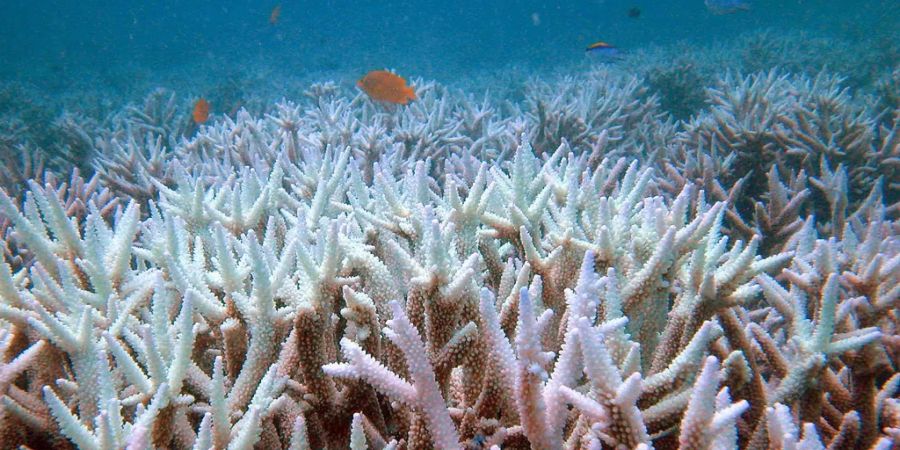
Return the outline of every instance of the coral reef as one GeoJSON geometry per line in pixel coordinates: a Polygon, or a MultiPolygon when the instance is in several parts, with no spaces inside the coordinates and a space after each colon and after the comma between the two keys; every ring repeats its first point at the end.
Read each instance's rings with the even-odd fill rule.
{"type": "Polygon", "coordinates": [[[208,124],[196,126],[186,116],[191,99],[163,90],[101,118],[67,113],[55,120],[51,149],[32,139],[27,122],[7,113],[0,145],[9,157],[0,191],[0,448],[317,448],[889,448],[900,445],[898,305],[900,301],[900,135],[886,105],[895,74],[884,76],[881,89],[856,95],[832,72],[809,76],[776,69],[742,75],[699,68],[693,76],[655,70],[646,79],[615,68],[596,68],[575,76],[529,81],[523,90],[473,97],[433,82],[413,79],[419,100],[406,107],[385,107],[333,83],[313,84],[291,101],[215,114],[208,124]],[[681,89],[704,97],[674,106],[681,89]],[[695,86],[709,76],[717,86],[701,92],[695,86]],[[61,165],[78,160],[83,171],[61,165]]]}
{"type": "Polygon", "coordinates": [[[712,105],[710,109],[692,120],[680,133],[679,140],[686,149],[678,149],[687,158],[675,159],[680,167],[669,169],[693,180],[703,179],[706,186],[713,181],[738,188],[734,193],[719,187],[717,199],[730,198],[739,215],[747,218],[760,215],[758,204],[766,197],[773,202],[772,190],[781,174],[788,177],[791,188],[779,196],[784,200],[803,196],[817,201],[808,201],[808,213],[832,218],[829,224],[838,226],[831,231],[834,236],[841,237],[840,218],[848,208],[856,208],[884,195],[889,206],[900,200],[897,188],[897,157],[900,153],[897,124],[878,124],[880,114],[864,106],[843,88],[840,79],[821,73],[813,78],[783,74],[775,70],[736,80],[727,75],[720,83],[721,87],[710,91],[712,105]],[[818,195],[809,196],[804,192],[808,182],[818,195]],[[770,194],[764,192],[768,185],[770,194]]]}

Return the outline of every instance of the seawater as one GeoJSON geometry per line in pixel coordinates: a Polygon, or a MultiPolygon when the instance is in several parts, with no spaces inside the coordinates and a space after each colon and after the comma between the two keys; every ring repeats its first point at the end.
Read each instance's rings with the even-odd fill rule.
{"type": "MultiPolygon", "coordinates": [[[[709,46],[765,29],[775,34],[805,32],[841,41],[871,43],[872,51],[888,42],[897,48],[900,25],[900,2],[893,0],[754,0],[751,11],[718,17],[709,13],[702,0],[498,1],[210,1],[40,1],[4,0],[0,14],[0,81],[28,82],[50,96],[66,95],[77,89],[89,89],[121,96],[143,96],[152,86],[170,87],[180,94],[202,95],[211,89],[237,79],[334,81],[350,83],[368,70],[388,67],[408,76],[451,83],[476,74],[516,67],[538,77],[545,73],[564,73],[585,62],[585,46],[602,39],[630,52],[654,46],[709,46]],[[268,22],[274,6],[281,5],[281,13],[275,25],[268,22]],[[638,19],[627,16],[630,8],[641,9],[638,19]]],[[[882,57],[885,66],[896,64],[897,52],[882,57]]],[[[489,76],[476,82],[487,90],[492,84],[489,76]]],[[[265,94],[277,98],[279,94],[275,88],[265,94]]],[[[252,82],[241,88],[253,91],[252,82]]]]}

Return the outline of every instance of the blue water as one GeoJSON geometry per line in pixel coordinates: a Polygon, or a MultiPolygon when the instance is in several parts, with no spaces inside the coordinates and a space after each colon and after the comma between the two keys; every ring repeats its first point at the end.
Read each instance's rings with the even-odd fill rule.
{"type": "MultiPolygon", "coordinates": [[[[478,71],[518,66],[537,74],[583,62],[585,45],[601,39],[628,50],[677,44],[708,45],[761,29],[787,32],[805,31],[850,42],[894,41],[900,28],[900,1],[894,0],[755,0],[750,12],[724,16],[711,15],[700,0],[653,1],[649,0],[564,1],[396,1],[380,2],[337,0],[314,2],[282,0],[280,19],[272,26],[268,16],[278,1],[151,1],[131,2],[91,0],[78,2],[67,0],[43,1],[4,0],[0,22],[0,81],[15,80],[41,86],[53,94],[78,88],[80,82],[123,90],[136,85],[164,85],[181,90],[198,90],[215,81],[256,71],[261,78],[288,77],[353,79],[368,69],[388,67],[407,74],[448,82],[478,71]],[[626,11],[634,6],[642,10],[639,19],[629,18],[626,11]]],[[[884,65],[897,64],[886,56],[884,65]]]]}
{"type": "MultiPolygon", "coordinates": [[[[591,157],[554,162],[550,169],[535,172],[538,182],[529,184],[527,196],[548,177],[559,177],[553,185],[548,181],[526,217],[535,242],[540,241],[539,252],[550,251],[540,264],[556,264],[568,271],[572,249],[583,247],[568,240],[585,238],[581,228],[598,227],[607,214],[617,214],[616,226],[630,226],[624,256],[613,262],[620,277],[655,269],[646,259],[659,257],[648,240],[654,226],[660,237],[664,229],[713,203],[727,200],[729,211],[718,219],[732,242],[746,242],[751,256],[759,242],[759,256],[766,257],[797,246],[797,275],[778,279],[802,303],[810,287],[825,279],[840,279],[841,302],[837,309],[846,317],[836,322],[841,336],[872,319],[858,320],[856,315],[870,316],[864,295],[871,294],[867,269],[883,263],[883,280],[892,280],[888,266],[897,259],[897,217],[900,212],[900,168],[896,165],[897,145],[890,146],[900,125],[900,0],[751,0],[751,10],[728,15],[712,15],[701,0],[609,0],[575,1],[503,0],[414,1],[330,0],[323,1],[173,0],[0,0],[0,191],[13,198],[29,220],[38,223],[39,208],[47,215],[46,200],[34,202],[36,189],[26,189],[26,179],[50,186],[66,199],[67,216],[84,236],[88,251],[76,250],[67,239],[72,232],[57,233],[59,220],[55,209],[46,217],[56,241],[62,240],[58,270],[69,270],[73,275],[58,275],[67,293],[81,289],[97,291],[114,284],[96,285],[91,267],[107,244],[94,243],[113,234],[99,224],[105,219],[117,222],[116,241],[121,245],[123,216],[113,210],[134,200],[144,217],[152,211],[154,216],[141,223],[137,245],[155,256],[150,258],[135,250],[134,263],[136,269],[161,280],[154,288],[172,284],[182,293],[184,283],[163,281],[176,279],[181,262],[173,266],[179,247],[192,262],[188,269],[203,279],[204,248],[211,249],[208,231],[225,227],[235,235],[234,245],[243,247],[240,265],[252,262],[255,296],[257,269],[276,257],[271,243],[285,238],[283,226],[294,221],[287,209],[297,207],[297,234],[298,242],[308,240],[305,235],[341,229],[354,251],[394,239],[391,232],[371,231],[367,221],[377,228],[401,227],[396,248],[408,248],[430,271],[443,269],[432,265],[432,244],[422,246],[416,241],[441,243],[453,235],[450,245],[469,246],[481,232],[495,227],[477,225],[480,212],[465,211],[473,216],[451,222],[447,202],[430,200],[431,195],[445,195],[449,200],[459,187],[466,191],[466,200],[477,198],[475,176],[481,163],[492,164],[487,176],[493,193],[508,189],[497,174],[512,155],[516,155],[513,194],[519,202],[521,173],[532,173],[529,147],[544,159],[560,148],[591,157]],[[370,70],[390,68],[421,89],[422,101],[409,107],[370,101],[353,83],[370,70]],[[600,155],[612,162],[620,157],[639,160],[653,175],[640,175],[644,188],[617,192],[618,198],[628,197],[624,213],[610,200],[608,209],[591,196],[608,195],[616,177],[603,169],[593,173],[600,155]],[[333,180],[351,179],[334,191],[324,192],[319,177],[339,165],[326,162],[345,148],[352,148],[352,177],[339,170],[333,180]],[[261,190],[267,196],[266,211],[258,224],[231,224],[219,216],[231,212],[241,219],[252,209],[245,200],[261,190]],[[617,47],[624,56],[609,60],[587,54],[584,48],[600,39],[617,47]],[[344,205],[333,213],[352,208],[357,219],[335,219],[313,214],[331,199],[344,205]],[[254,227],[259,232],[264,218],[276,226],[264,230],[264,263],[259,263],[254,227]],[[192,189],[204,197],[204,208],[176,211],[186,199],[201,199],[182,195],[192,189]],[[859,239],[880,240],[883,232],[882,259],[864,251],[859,239]],[[343,89],[320,88],[328,94],[304,96],[304,90],[318,82],[333,82],[343,89]],[[804,255],[800,250],[814,233],[830,242],[804,255]],[[193,115],[198,97],[210,101],[212,116],[193,115]],[[397,191],[413,188],[400,204],[387,194],[397,175],[397,191]],[[275,167],[289,166],[283,192],[278,185],[275,167]],[[73,169],[98,183],[83,187],[72,174],[73,169]],[[373,220],[356,212],[377,215],[380,207],[391,207],[395,211],[373,220]],[[585,189],[586,198],[571,202],[574,187],[585,189]],[[440,222],[442,236],[436,239],[427,224],[440,222]],[[634,207],[635,194],[658,196],[634,207]],[[178,195],[161,194],[162,184],[179,190],[178,195]],[[592,193],[594,182],[606,178],[607,186],[592,193]],[[270,14],[280,4],[279,20],[270,24],[270,14]],[[537,206],[550,221],[530,216],[537,206]],[[375,161],[386,175],[373,177],[375,161]],[[680,189],[680,183],[696,183],[696,189],[680,189]],[[160,265],[157,252],[165,251],[166,261],[160,265]],[[864,287],[847,276],[864,277],[864,287]],[[370,190],[357,185],[374,179],[370,190]],[[640,10],[639,18],[628,16],[634,7],[640,10]],[[629,208],[639,212],[635,219],[627,216],[629,208]],[[762,90],[742,89],[754,82],[762,90]],[[796,283],[801,276],[819,281],[796,283]],[[565,202],[556,200],[565,186],[565,202]],[[583,180],[571,170],[585,170],[583,180]],[[400,174],[415,167],[415,176],[400,174]],[[383,227],[379,219],[398,224],[383,227]],[[103,220],[93,210],[105,209],[103,220]],[[655,215],[670,207],[665,218],[655,215]],[[166,249],[154,248],[166,239],[166,249]],[[679,191],[687,196],[672,201],[679,191]],[[805,219],[803,231],[793,234],[805,219]],[[400,162],[410,152],[417,156],[400,162]],[[727,95],[742,90],[748,95],[727,95]],[[432,193],[432,182],[441,186],[432,193]],[[768,85],[765,80],[785,81],[768,85]],[[83,219],[89,209],[92,218],[83,219]],[[895,222],[881,222],[883,216],[895,222]],[[431,125],[444,127],[435,132],[431,125]]],[[[0,217],[0,264],[10,263],[30,308],[33,297],[48,297],[39,291],[55,291],[42,274],[46,270],[28,268],[41,255],[17,234],[23,231],[21,224],[10,225],[12,217],[0,217]]],[[[669,290],[669,302],[698,286],[684,287],[695,281],[698,261],[713,269],[720,262],[703,249],[679,259],[677,265],[639,289],[653,289],[653,299],[669,290]],[[668,280],[683,270],[688,279],[668,280]]],[[[521,257],[516,264],[533,258],[519,251],[528,242],[524,234],[510,240],[509,231],[496,226],[500,248],[487,238],[492,255],[484,255],[488,267],[499,255],[521,257]]],[[[800,339],[782,331],[778,314],[785,312],[778,308],[746,312],[780,341],[800,339]]],[[[638,337],[657,325],[648,325],[665,314],[645,314],[630,316],[629,332],[638,337]]],[[[855,381],[855,364],[836,363],[837,355],[829,355],[829,366],[845,380],[855,381]]],[[[512,196],[493,194],[476,209],[488,204],[489,212],[501,214],[512,196]]],[[[896,369],[880,362],[862,378],[884,380],[896,374],[896,369]]],[[[212,320],[206,320],[197,333],[206,335],[198,343],[222,342],[212,320]]],[[[774,390],[780,371],[760,360],[760,375],[774,390]]],[[[826,301],[817,304],[811,295],[808,312],[818,309],[815,342],[820,340],[826,301]]],[[[208,277],[216,296],[231,297],[229,282],[215,282],[228,274],[208,277]]],[[[145,278],[114,278],[118,297],[145,278]]],[[[231,352],[209,348],[203,354],[204,373],[212,373],[211,356],[231,352]]],[[[454,275],[469,284],[494,285],[494,281],[482,283],[485,274],[466,275],[454,275]]],[[[397,293],[409,289],[402,270],[391,266],[391,274],[400,284],[397,293]]],[[[897,335],[895,320],[879,322],[887,345],[889,334],[897,335]]],[[[36,377],[27,371],[29,391],[40,396],[40,386],[31,380],[50,380],[49,376],[36,377]]],[[[494,416],[481,418],[470,431],[494,428],[494,416]]],[[[342,266],[341,276],[366,277],[354,264],[342,266]]],[[[628,189],[638,183],[631,168],[617,189],[628,189]]],[[[721,257],[726,271],[741,269],[732,254],[721,257]]],[[[388,429],[401,429],[397,412],[376,419],[389,420],[388,429]]],[[[713,278],[704,278],[699,290],[706,296],[707,280],[714,280],[713,289],[721,289],[718,270],[713,278]]],[[[647,334],[648,347],[640,347],[648,362],[657,336],[647,334]]],[[[319,295],[305,293],[289,300],[279,295],[279,302],[306,301],[319,295]]],[[[335,338],[342,336],[344,326],[354,319],[345,316],[334,329],[335,338]]],[[[407,264],[388,250],[385,264],[407,264]]],[[[180,316],[191,320],[190,302],[183,302],[180,316]]],[[[74,382],[68,380],[52,391],[68,393],[74,382]]],[[[200,426],[195,404],[190,413],[193,429],[200,426]]],[[[308,246],[313,251],[326,251],[324,241],[308,246]]],[[[517,206],[509,208],[514,223],[523,222],[513,211],[522,211],[517,206]]],[[[552,266],[549,276],[568,280],[552,266]]],[[[764,303],[748,300],[744,306],[755,309],[764,303]]],[[[797,357],[791,345],[785,345],[785,355],[797,357]]],[[[251,350],[258,336],[250,325],[251,350]]],[[[181,333],[178,346],[193,341],[181,333]]],[[[294,260],[281,248],[281,261],[294,260]]],[[[711,240],[699,246],[721,249],[711,240]]],[[[83,424],[101,423],[82,415],[83,424]]],[[[124,417],[131,421],[133,408],[130,404],[124,417]]],[[[752,291],[740,287],[736,299],[752,291]]],[[[634,311],[648,308],[647,304],[633,304],[634,311]]],[[[797,302],[799,319],[807,309],[797,302]]],[[[166,315],[158,313],[154,302],[153,320],[166,315]]],[[[133,398],[134,387],[120,392],[133,398]]],[[[291,283],[308,275],[293,274],[291,283]]],[[[164,427],[153,426],[153,438],[164,427]]],[[[538,265],[532,272],[546,276],[538,265]]],[[[53,379],[64,372],[53,368],[53,379]]],[[[787,327],[787,332],[798,334],[796,327],[787,327]]],[[[663,441],[676,435],[661,433],[663,441]]],[[[350,411],[339,404],[340,415],[350,411]]],[[[802,418],[813,409],[803,407],[802,418]]],[[[728,277],[727,285],[742,276],[728,277]]],[[[886,354],[897,357],[890,345],[886,354]]],[[[162,389],[153,398],[165,398],[162,389]]],[[[378,294],[389,295],[396,286],[378,294]]],[[[230,242],[224,251],[231,258],[230,242]]],[[[553,284],[552,290],[562,289],[562,284],[553,284]]],[[[89,370],[102,373],[101,365],[89,370]]],[[[38,299],[49,305],[51,297],[38,299]]],[[[120,379],[121,363],[114,378],[120,379]]],[[[604,290],[614,285],[603,281],[604,290]]],[[[328,406],[312,405],[314,411],[328,406]]],[[[808,391],[800,398],[813,398],[808,391]]],[[[886,318],[895,318],[896,308],[886,318]]],[[[28,339],[39,335],[31,330],[28,339]]],[[[677,251],[688,252],[686,244],[677,251]]],[[[742,434],[754,428],[742,427],[742,434]]],[[[332,412],[323,418],[338,417],[332,412]]],[[[144,309],[134,314],[143,317],[144,309]]]]}

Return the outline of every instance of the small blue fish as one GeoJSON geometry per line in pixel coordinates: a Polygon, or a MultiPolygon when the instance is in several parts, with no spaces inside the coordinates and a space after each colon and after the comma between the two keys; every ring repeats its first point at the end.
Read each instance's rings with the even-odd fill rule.
{"type": "Polygon", "coordinates": [[[597,56],[607,60],[617,60],[623,58],[623,51],[616,47],[608,43],[601,41],[589,45],[586,49],[586,52],[591,55],[597,56]]]}
{"type": "Polygon", "coordinates": [[[705,0],[705,5],[710,12],[715,15],[722,15],[731,14],[744,11],[749,11],[751,7],[749,0],[705,0]]]}

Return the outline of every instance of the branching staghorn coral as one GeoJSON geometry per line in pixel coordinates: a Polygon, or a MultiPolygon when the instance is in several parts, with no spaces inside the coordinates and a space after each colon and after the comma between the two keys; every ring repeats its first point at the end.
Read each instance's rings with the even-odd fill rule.
{"type": "Polygon", "coordinates": [[[686,120],[701,110],[705,103],[704,86],[708,84],[707,79],[690,61],[683,60],[669,66],[652,68],[646,75],[646,83],[652,92],[659,97],[660,107],[672,115],[675,119],[686,120]]]}
{"type": "Polygon", "coordinates": [[[768,29],[748,33],[738,38],[738,48],[737,55],[740,59],[740,65],[745,72],[754,72],[775,67],[781,67],[793,73],[815,73],[826,69],[839,73],[848,78],[851,86],[860,87],[874,82],[873,75],[890,66],[895,61],[898,50],[896,31],[892,30],[867,43],[856,36],[836,37],[804,31],[800,32],[783,30],[768,29]]]}
{"type": "MultiPolygon", "coordinates": [[[[864,107],[841,86],[841,80],[821,73],[812,79],[801,76],[791,76],[772,71],[746,77],[739,88],[710,90],[712,109],[696,118],[681,134],[678,153],[686,156],[681,164],[668,163],[667,171],[675,176],[717,186],[709,191],[719,200],[729,200],[734,210],[729,212],[729,219],[743,236],[749,236],[747,219],[755,215],[756,226],[770,226],[758,205],[767,201],[763,186],[769,186],[768,201],[791,202],[794,212],[829,217],[832,235],[840,236],[842,232],[840,221],[847,211],[868,202],[868,198],[884,196],[889,205],[897,201],[895,163],[896,155],[900,148],[896,130],[876,123],[877,115],[864,107]],[[789,177],[791,195],[785,196],[772,177],[778,174],[789,177]]],[[[733,81],[724,81],[723,86],[733,85],[733,81]]]]}
{"type": "Polygon", "coordinates": [[[641,147],[643,136],[658,134],[640,129],[642,124],[665,129],[662,112],[659,108],[659,101],[654,95],[646,95],[646,89],[638,78],[603,69],[595,69],[582,80],[564,79],[557,83],[533,82],[527,99],[528,111],[531,120],[535,122],[533,134],[529,137],[533,146],[540,152],[553,151],[564,139],[576,148],[588,147],[599,138],[599,133],[606,131],[614,141],[625,140],[623,147],[641,147]]]}
{"type": "MultiPolygon", "coordinates": [[[[760,106],[771,104],[769,112],[759,116],[759,123],[749,117],[740,120],[747,120],[762,135],[758,137],[763,150],[783,150],[788,159],[799,158],[800,166],[792,166],[807,169],[807,173],[817,173],[820,165],[841,163],[854,172],[849,174],[851,179],[850,195],[857,198],[870,190],[862,186],[874,182],[878,171],[866,170],[896,152],[897,143],[892,137],[892,130],[879,131],[841,85],[841,80],[821,73],[811,80],[803,77],[793,80],[779,76],[771,71],[765,79],[764,85],[749,89],[745,92],[765,92],[769,99],[742,100],[760,106]],[[767,124],[770,119],[776,120],[767,124]]],[[[762,77],[756,77],[756,83],[764,82],[762,77]]],[[[757,155],[768,161],[766,155],[757,155]]]]}
{"type": "MultiPolygon", "coordinates": [[[[74,169],[68,182],[60,180],[54,172],[48,170],[43,172],[42,176],[38,176],[22,181],[32,190],[22,192],[26,195],[24,199],[18,198],[14,200],[17,204],[24,201],[26,208],[35,208],[35,197],[31,193],[36,193],[40,197],[52,196],[57,198],[63,211],[64,215],[78,221],[84,220],[90,211],[98,211],[101,217],[108,217],[113,214],[121,199],[115,196],[112,191],[101,184],[99,177],[95,176],[88,180],[81,177],[78,169],[74,169]],[[43,187],[38,183],[43,179],[43,187]]],[[[15,214],[6,214],[4,219],[0,220],[0,227],[7,236],[4,241],[4,253],[9,264],[15,269],[28,265],[34,256],[23,244],[29,237],[15,233],[11,226],[15,214]]],[[[9,208],[10,204],[5,204],[7,199],[0,208],[9,208]]]]}
{"type": "MultiPolygon", "coordinates": [[[[897,375],[898,226],[885,193],[890,179],[861,198],[844,187],[891,157],[828,153],[829,164],[804,165],[817,148],[773,113],[775,128],[790,138],[768,135],[773,161],[780,159],[775,146],[793,142],[802,171],[768,163],[763,189],[747,200],[737,170],[743,140],[670,142],[676,125],[660,120],[654,100],[641,97],[639,79],[606,86],[610,74],[602,70],[589,78],[608,95],[579,99],[550,89],[534,96],[584,118],[586,137],[557,130],[537,117],[508,117],[509,107],[455,95],[439,85],[419,81],[421,101],[410,108],[386,108],[327,86],[312,87],[305,101],[281,103],[261,117],[245,111],[216,119],[188,140],[170,139],[157,130],[180,121],[165,108],[120,118],[142,132],[106,131],[109,155],[93,161],[101,175],[88,182],[30,184],[29,190],[0,193],[0,216],[7,221],[6,253],[0,267],[0,424],[3,446],[110,448],[595,448],[764,448],[777,445],[890,446],[898,436],[897,375]],[[809,198],[826,190],[825,207],[809,198]]],[[[798,119],[830,99],[846,99],[826,77],[816,86],[774,75],[770,83],[807,89],[804,108],[778,104],[798,119]]],[[[862,148],[877,142],[870,115],[837,107],[810,135],[859,122],[862,148]]],[[[763,83],[729,81],[760,114],[768,118],[763,83]]],[[[698,118],[697,137],[726,133],[732,116],[716,127],[698,118]]]]}

